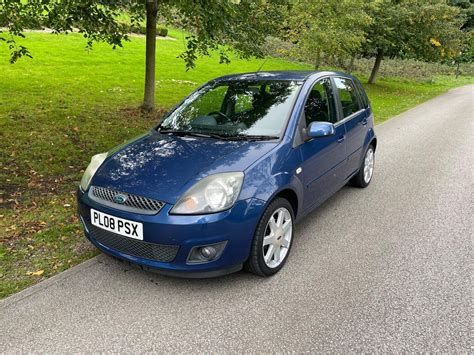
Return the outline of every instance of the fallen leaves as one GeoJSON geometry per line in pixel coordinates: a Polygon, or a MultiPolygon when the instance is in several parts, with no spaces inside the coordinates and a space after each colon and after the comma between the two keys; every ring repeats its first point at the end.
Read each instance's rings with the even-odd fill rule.
{"type": "Polygon", "coordinates": [[[13,231],[17,230],[17,226],[15,225],[11,225],[11,226],[6,228],[5,230],[6,232],[13,231]]]}
{"type": "Polygon", "coordinates": [[[45,270],[40,269],[42,270],[33,271],[35,272],[30,272],[30,271],[26,273],[26,275],[31,276],[39,276],[43,275],[44,271],[45,270]]]}

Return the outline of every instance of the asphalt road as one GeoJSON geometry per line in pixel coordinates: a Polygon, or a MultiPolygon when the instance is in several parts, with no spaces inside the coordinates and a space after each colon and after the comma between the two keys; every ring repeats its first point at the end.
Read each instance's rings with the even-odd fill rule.
{"type": "Polygon", "coordinates": [[[165,277],[132,268],[104,256],[100,256],[42,283],[0,302],[0,352],[36,351],[57,352],[75,351],[244,352],[322,351],[328,352],[365,351],[421,351],[472,352],[473,292],[472,214],[473,210],[473,126],[474,85],[451,91],[376,127],[379,140],[374,180],[367,190],[345,187],[297,226],[295,243],[287,266],[274,278],[262,279],[243,272],[217,279],[187,280],[165,277]]]}

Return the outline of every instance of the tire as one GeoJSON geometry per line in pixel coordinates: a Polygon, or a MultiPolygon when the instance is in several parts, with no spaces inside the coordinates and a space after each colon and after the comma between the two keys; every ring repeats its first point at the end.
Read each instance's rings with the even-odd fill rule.
{"type": "Polygon", "coordinates": [[[358,187],[363,188],[367,187],[370,183],[372,179],[375,165],[375,150],[374,145],[370,144],[365,153],[359,170],[355,176],[350,181],[351,185],[358,187]],[[370,163],[371,160],[371,167],[365,166],[370,163]],[[366,169],[366,168],[371,170],[369,174],[366,169]]]}
{"type": "Polygon", "coordinates": [[[290,252],[293,240],[294,224],[295,219],[293,209],[291,205],[286,199],[280,198],[275,198],[266,209],[256,229],[253,239],[249,257],[244,266],[247,271],[263,277],[268,277],[277,273],[284,265],[290,252]],[[278,217],[281,213],[282,217],[281,226],[278,226],[278,217]],[[288,227],[288,218],[290,218],[290,226],[288,227]],[[264,253],[271,257],[265,258],[264,253]],[[264,247],[264,240],[266,244],[264,247]]]}

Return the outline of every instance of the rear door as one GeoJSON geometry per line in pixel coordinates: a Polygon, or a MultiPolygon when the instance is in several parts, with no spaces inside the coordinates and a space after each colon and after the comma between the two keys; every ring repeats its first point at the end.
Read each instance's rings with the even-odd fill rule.
{"type": "Polygon", "coordinates": [[[341,118],[346,130],[346,147],[347,151],[346,178],[353,174],[359,168],[363,145],[367,132],[367,114],[363,104],[359,96],[354,82],[350,78],[335,77],[333,79],[336,90],[338,104],[341,118]]]}
{"type": "Polygon", "coordinates": [[[346,170],[345,165],[346,160],[345,135],[345,128],[344,124],[337,125],[338,118],[337,113],[337,109],[332,82],[330,78],[325,78],[316,82],[307,96],[304,111],[302,115],[299,128],[303,131],[314,121],[323,121],[335,123],[336,134],[332,136],[319,138],[310,139],[306,138],[299,146],[303,162],[302,167],[301,178],[305,186],[306,191],[303,203],[305,210],[320,203],[337,190],[343,185],[346,170]]]}

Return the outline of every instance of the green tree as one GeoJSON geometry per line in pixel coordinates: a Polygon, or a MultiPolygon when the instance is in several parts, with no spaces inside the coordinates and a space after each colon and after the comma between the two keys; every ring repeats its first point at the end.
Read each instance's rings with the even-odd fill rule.
{"type": "Polygon", "coordinates": [[[453,61],[456,66],[456,76],[460,75],[460,63],[472,63],[474,59],[474,40],[473,36],[474,30],[474,1],[468,0],[450,0],[449,3],[453,6],[457,6],[460,10],[460,17],[463,23],[460,29],[463,31],[464,35],[460,51],[453,61]]]}
{"type": "Polygon", "coordinates": [[[473,29],[474,25],[474,1],[472,0],[448,0],[448,4],[459,8],[461,12],[460,14],[463,18],[463,24],[461,28],[463,30],[469,31],[469,30],[473,29]]]}
{"type": "Polygon", "coordinates": [[[368,57],[376,56],[375,63],[369,79],[369,83],[375,82],[383,57],[415,58],[425,60],[440,60],[444,58],[454,58],[462,43],[461,22],[458,9],[447,4],[445,0],[382,0],[378,6],[371,8],[372,12],[370,14],[374,21],[369,27],[367,33],[367,40],[364,45],[364,55],[368,57]]]}
{"type": "Polygon", "coordinates": [[[296,0],[292,7],[290,17],[291,39],[296,45],[296,52],[306,58],[311,58],[316,70],[320,67],[322,54],[333,57],[351,57],[357,53],[365,39],[366,33],[365,29],[373,22],[367,12],[368,8],[372,7],[377,1],[370,3],[364,0],[296,0]]]}
{"type": "Polygon", "coordinates": [[[146,61],[144,100],[142,106],[146,111],[155,107],[155,78],[156,26],[158,14],[167,19],[171,14],[182,23],[190,33],[186,38],[186,48],[181,57],[185,62],[187,68],[194,68],[197,56],[210,54],[216,51],[220,53],[220,62],[229,62],[229,50],[243,58],[263,56],[262,45],[267,34],[275,32],[282,21],[281,13],[285,0],[145,0],[0,0],[0,25],[6,28],[5,32],[0,33],[0,42],[4,42],[8,45],[11,55],[10,60],[12,64],[22,56],[31,56],[27,48],[17,43],[18,37],[24,37],[24,30],[41,26],[51,28],[56,33],[66,33],[76,30],[83,34],[87,41],[87,46],[91,47],[95,41],[105,41],[114,47],[122,46],[124,41],[128,40],[127,28],[120,23],[119,18],[123,13],[130,14],[132,25],[146,20],[146,61]]]}

